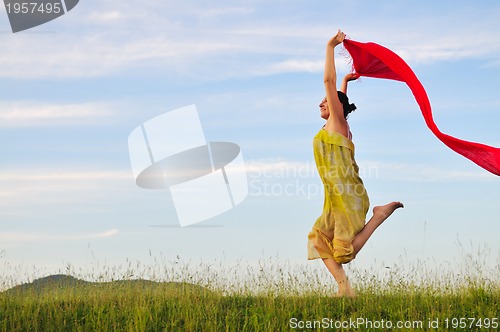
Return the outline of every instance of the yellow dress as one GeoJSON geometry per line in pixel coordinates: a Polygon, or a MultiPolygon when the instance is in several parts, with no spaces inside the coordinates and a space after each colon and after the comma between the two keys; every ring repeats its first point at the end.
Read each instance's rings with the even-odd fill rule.
{"type": "Polygon", "coordinates": [[[340,263],[346,263],[354,259],[354,254],[352,242],[356,234],[363,229],[369,206],[369,199],[363,183],[359,175],[359,168],[354,159],[354,145],[351,140],[338,133],[326,131],[322,128],[314,138],[313,142],[316,165],[324,186],[325,197],[322,215],[317,219],[308,236],[308,259],[331,258],[340,263]]]}

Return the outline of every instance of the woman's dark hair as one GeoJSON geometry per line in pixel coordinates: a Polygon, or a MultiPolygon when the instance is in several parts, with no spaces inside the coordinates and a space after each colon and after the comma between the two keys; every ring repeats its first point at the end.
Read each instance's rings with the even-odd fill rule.
{"type": "Polygon", "coordinates": [[[347,95],[340,91],[337,91],[339,100],[342,104],[343,106],[345,120],[348,116],[352,111],[356,110],[356,107],[354,103],[350,104],[347,95]]]}

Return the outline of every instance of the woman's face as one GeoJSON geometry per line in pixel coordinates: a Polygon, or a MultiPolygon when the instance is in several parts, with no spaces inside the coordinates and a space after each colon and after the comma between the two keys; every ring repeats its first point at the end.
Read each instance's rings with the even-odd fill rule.
{"type": "Polygon", "coordinates": [[[327,100],[326,96],[319,105],[320,111],[320,115],[323,119],[327,120],[328,119],[330,114],[327,101],[327,100]]]}

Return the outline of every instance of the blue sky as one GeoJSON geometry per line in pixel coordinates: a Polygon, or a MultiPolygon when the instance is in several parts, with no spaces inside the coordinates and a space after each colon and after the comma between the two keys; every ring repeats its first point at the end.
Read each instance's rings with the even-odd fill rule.
{"type": "MultiPolygon", "coordinates": [[[[202,2],[149,1],[141,3],[85,0],[63,17],[36,28],[12,35],[4,7],[0,8],[0,191],[0,251],[4,250],[0,271],[13,266],[35,266],[54,272],[68,263],[84,269],[96,259],[111,265],[155,255],[205,261],[216,259],[255,261],[264,256],[277,256],[286,261],[305,262],[307,234],[322,208],[321,182],[314,170],[312,138],[322,125],[317,106],[325,94],[322,79],[325,43],[341,27],[353,40],[377,42],[395,51],[409,63],[427,90],[438,127],[447,134],[500,147],[498,127],[500,120],[500,23],[498,2],[436,1],[230,1],[202,2]],[[235,208],[196,227],[179,228],[169,192],[140,189],[134,183],[128,155],[127,138],[132,129],[158,114],[195,103],[208,141],[230,141],[240,145],[248,171],[250,187],[247,199],[235,208]]],[[[381,227],[356,259],[357,266],[368,267],[379,261],[386,265],[401,260],[459,264],[466,252],[486,248],[488,264],[499,264],[499,179],[445,147],[427,128],[409,89],[403,83],[365,78],[349,85],[349,97],[359,108],[350,118],[358,162],[373,206],[400,199],[406,205],[381,227]]],[[[338,75],[347,73],[350,65],[337,53],[338,75]]]]}

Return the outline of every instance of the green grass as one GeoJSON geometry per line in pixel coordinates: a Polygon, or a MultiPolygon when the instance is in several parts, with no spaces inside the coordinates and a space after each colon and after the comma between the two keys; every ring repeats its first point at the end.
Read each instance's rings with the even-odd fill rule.
{"type": "MultiPolygon", "coordinates": [[[[466,262],[468,273],[445,272],[444,268],[433,272],[420,263],[404,269],[394,265],[383,274],[376,275],[367,270],[350,269],[349,273],[357,292],[357,298],[332,298],[336,286],[322,266],[311,263],[301,266],[269,260],[252,267],[226,267],[214,264],[182,264],[178,261],[145,266],[138,264],[91,273],[85,279],[81,272],[77,279],[68,275],[79,275],[69,267],[66,274],[33,281],[0,293],[0,331],[274,331],[305,330],[321,330],[326,326],[331,330],[358,331],[380,331],[391,330],[389,324],[393,324],[394,331],[398,320],[409,325],[400,331],[443,330],[473,331],[495,331],[493,319],[498,325],[500,300],[499,267],[478,269],[470,262],[466,262]],[[439,329],[429,329],[429,322],[438,323],[439,329]],[[476,319],[465,321],[459,318],[476,319]]],[[[5,287],[10,282],[3,281],[5,287]]]]}
{"type": "MultiPolygon", "coordinates": [[[[421,321],[426,327],[430,319],[439,319],[443,325],[446,319],[465,317],[478,318],[489,318],[498,317],[498,308],[500,304],[500,294],[498,290],[470,287],[461,289],[452,294],[436,294],[432,291],[421,291],[400,289],[387,293],[361,292],[355,299],[341,299],[318,295],[287,296],[255,295],[225,295],[187,284],[175,284],[169,283],[147,284],[129,281],[103,284],[81,284],[63,287],[48,287],[42,291],[27,290],[6,292],[0,295],[0,331],[175,331],[179,330],[194,331],[282,331],[291,329],[291,319],[305,322],[328,318],[339,321],[366,319],[373,322],[390,321],[394,324],[398,321],[421,321]]],[[[359,325],[358,329],[365,329],[366,325],[359,325]]],[[[461,329],[468,332],[475,328],[461,329]]]]}

